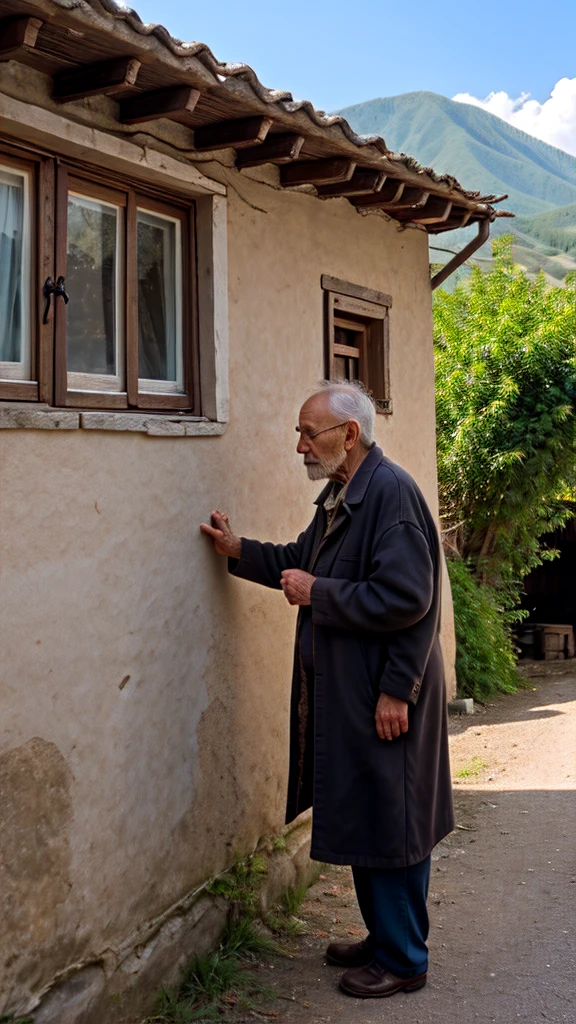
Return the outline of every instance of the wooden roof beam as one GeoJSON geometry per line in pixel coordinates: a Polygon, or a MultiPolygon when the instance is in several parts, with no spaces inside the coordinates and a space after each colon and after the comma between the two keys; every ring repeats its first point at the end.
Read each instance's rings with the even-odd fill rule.
{"type": "Polygon", "coordinates": [[[30,17],[16,17],[0,21],[0,61],[5,61],[13,59],[17,60],[19,56],[32,50],[36,45],[38,34],[44,22],[38,18],[30,17]]]}
{"type": "Polygon", "coordinates": [[[124,57],[93,65],[76,67],[72,70],[59,73],[54,78],[54,98],[60,102],[65,102],[94,95],[110,95],[123,89],[133,87],[136,81],[141,64],[140,60],[130,57],[124,57]]]}
{"type": "Polygon", "coordinates": [[[351,199],[354,205],[361,208],[368,207],[378,207],[385,203],[393,203],[399,201],[405,189],[405,183],[394,179],[388,179],[379,191],[371,195],[362,195],[351,199]]]}
{"type": "Polygon", "coordinates": [[[346,158],[331,158],[328,159],[300,162],[281,169],[281,184],[285,186],[296,186],[304,184],[325,184],[346,182],[350,180],[356,168],[356,163],[346,158]]]}
{"type": "Polygon", "coordinates": [[[347,182],[319,185],[317,191],[319,198],[343,197],[353,195],[368,194],[378,192],[382,187],[386,179],[386,173],[360,168],[355,170],[352,176],[347,182]]]}
{"type": "Polygon", "coordinates": [[[422,208],[400,210],[395,215],[399,220],[423,225],[444,223],[448,218],[453,205],[452,201],[435,196],[430,196],[422,208]]]}
{"type": "Polygon", "coordinates": [[[466,226],[473,214],[473,210],[460,207],[455,207],[446,221],[434,224],[430,228],[430,233],[439,233],[444,231],[453,230],[466,226]]]}
{"type": "Polygon", "coordinates": [[[425,206],[428,200],[430,193],[421,189],[410,186],[406,186],[399,200],[381,204],[383,209],[390,212],[392,216],[398,211],[415,211],[425,206]]]}
{"type": "Polygon", "coordinates": [[[263,143],[274,122],[272,118],[257,116],[230,121],[226,121],[196,128],[194,132],[194,148],[200,152],[228,148],[243,149],[263,143]]]}
{"type": "Polygon", "coordinates": [[[269,137],[264,143],[241,150],[237,153],[236,162],[236,167],[240,168],[256,166],[268,163],[284,164],[296,160],[305,141],[305,136],[293,134],[277,134],[269,137]]]}
{"type": "Polygon", "coordinates": [[[152,92],[139,94],[120,101],[119,119],[124,124],[137,124],[157,119],[163,117],[174,120],[185,120],[187,116],[192,113],[201,95],[200,91],[188,86],[177,86],[152,92]]]}

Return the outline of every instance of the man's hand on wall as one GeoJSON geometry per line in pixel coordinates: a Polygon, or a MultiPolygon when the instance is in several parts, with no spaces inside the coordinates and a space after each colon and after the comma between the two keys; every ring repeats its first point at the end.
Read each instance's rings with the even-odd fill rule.
{"type": "Polygon", "coordinates": [[[375,715],[376,729],[380,739],[391,740],[408,731],[408,703],[385,693],[381,693],[378,702],[375,715]]]}
{"type": "Polygon", "coordinates": [[[292,569],[282,571],[280,581],[282,589],[286,598],[291,605],[308,606],[311,604],[311,590],[315,577],[301,570],[292,569]]]}
{"type": "Polygon", "coordinates": [[[200,526],[201,531],[209,536],[213,539],[215,549],[218,554],[234,558],[239,559],[241,555],[241,539],[233,534],[229,521],[229,517],[218,510],[214,510],[211,514],[211,525],[202,523],[200,526]]]}

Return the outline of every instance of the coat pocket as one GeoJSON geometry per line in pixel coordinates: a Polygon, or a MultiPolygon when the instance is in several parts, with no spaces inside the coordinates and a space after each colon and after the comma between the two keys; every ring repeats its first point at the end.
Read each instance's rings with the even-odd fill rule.
{"type": "Polygon", "coordinates": [[[358,582],[361,580],[362,556],[339,556],[336,560],[332,569],[331,574],[332,578],[348,580],[354,582],[358,582]]]}
{"type": "Polygon", "coordinates": [[[387,647],[385,643],[376,643],[360,639],[359,644],[363,664],[366,671],[370,696],[375,706],[380,695],[380,690],[379,685],[384,671],[388,656],[387,647]]]}

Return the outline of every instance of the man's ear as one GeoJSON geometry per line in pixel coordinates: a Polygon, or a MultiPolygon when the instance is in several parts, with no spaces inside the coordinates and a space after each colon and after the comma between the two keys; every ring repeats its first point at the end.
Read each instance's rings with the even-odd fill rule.
{"type": "Polygon", "coordinates": [[[358,421],[351,419],[348,424],[347,431],[344,443],[345,450],[351,450],[359,440],[361,435],[361,427],[358,421]]]}

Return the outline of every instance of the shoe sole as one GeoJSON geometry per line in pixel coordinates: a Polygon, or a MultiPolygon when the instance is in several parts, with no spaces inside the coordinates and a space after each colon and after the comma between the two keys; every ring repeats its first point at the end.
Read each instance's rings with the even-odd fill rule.
{"type": "Polygon", "coordinates": [[[407,985],[402,985],[385,992],[360,992],[348,987],[340,981],[340,988],[347,994],[359,998],[382,998],[392,996],[400,992],[411,993],[419,990],[426,985],[427,979],[425,978],[412,984],[408,981],[407,985]]]}

